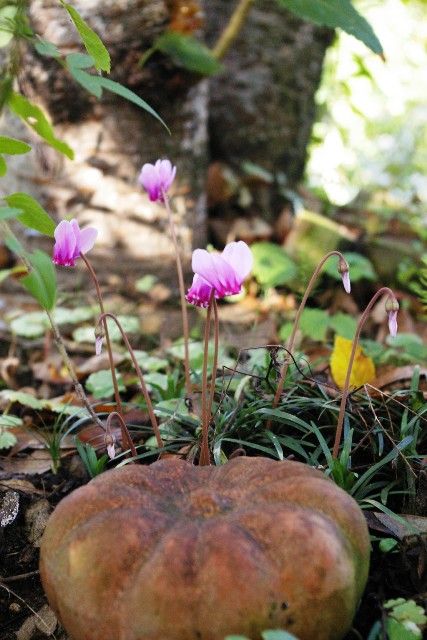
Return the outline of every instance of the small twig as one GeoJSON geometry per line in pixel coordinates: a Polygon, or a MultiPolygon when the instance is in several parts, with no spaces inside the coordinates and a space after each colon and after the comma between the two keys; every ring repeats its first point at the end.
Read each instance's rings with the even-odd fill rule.
{"type": "Polygon", "coordinates": [[[221,60],[225,55],[233,42],[237,37],[241,30],[248,14],[255,0],[240,0],[233,12],[227,25],[212,50],[212,54],[217,60],[221,60]]]}

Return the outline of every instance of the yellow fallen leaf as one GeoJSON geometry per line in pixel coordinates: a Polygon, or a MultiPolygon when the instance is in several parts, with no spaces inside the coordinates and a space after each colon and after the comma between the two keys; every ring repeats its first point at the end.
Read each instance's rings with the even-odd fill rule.
{"type": "MultiPolygon", "coordinates": [[[[338,335],[336,335],[333,350],[330,359],[330,366],[333,379],[339,388],[343,389],[352,348],[352,341],[338,335]]],[[[371,358],[365,355],[361,347],[357,346],[350,379],[350,388],[356,388],[373,380],[376,375],[375,366],[371,358]]]]}

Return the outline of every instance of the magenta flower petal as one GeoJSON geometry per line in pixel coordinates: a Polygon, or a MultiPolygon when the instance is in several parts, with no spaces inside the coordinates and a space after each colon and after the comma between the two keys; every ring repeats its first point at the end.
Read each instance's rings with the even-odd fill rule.
{"type": "Polygon", "coordinates": [[[90,227],[80,230],[77,220],[73,219],[70,221],[61,221],[58,225],[54,232],[55,242],[53,256],[53,263],[64,266],[75,266],[75,260],[79,257],[80,253],[85,253],[93,247],[97,234],[97,230],[90,227]]]}
{"type": "Polygon", "coordinates": [[[158,160],[154,165],[149,163],[144,164],[141,170],[138,180],[139,182],[147,192],[151,201],[164,201],[164,194],[166,194],[173,182],[176,174],[176,169],[168,159],[158,160]]]}
{"type": "Polygon", "coordinates": [[[193,278],[193,282],[191,286],[186,295],[186,300],[191,304],[202,307],[207,307],[210,301],[211,293],[213,288],[199,275],[195,274],[193,278]]]}
{"type": "Polygon", "coordinates": [[[73,228],[70,222],[66,221],[61,221],[55,230],[54,234],[55,240],[53,259],[53,263],[65,266],[74,266],[75,262],[75,257],[77,242],[73,228]]]}
{"type": "Polygon", "coordinates": [[[222,253],[222,257],[232,266],[240,281],[242,283],[252,270],[253,264],[253,258],[252,253],[248,245],[242,241],[228,243],[222,253]]]}
{"type": "Polygon", "coordinates": [[[201,249],[197,249],[193,252],[192,263],[192,267],[194,272],[206,280],[210,286],[214,288],[216,292],[216,297],[222,297],[239,293],[241,289],[241,281],[238,277],[233,267],[219,254],[213,254],[201,249]]]}

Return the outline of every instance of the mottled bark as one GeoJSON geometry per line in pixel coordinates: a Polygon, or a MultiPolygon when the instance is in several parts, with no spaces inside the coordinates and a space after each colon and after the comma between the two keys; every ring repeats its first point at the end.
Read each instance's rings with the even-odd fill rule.
{"type": "MultiPolygon", "coordinates": [[[[171,135],[152,116],[112,93],[105,92],[101,102],[90,96],[55,61],[40,57],[31,49],[26,53],[19,87],[29,98],[43,105],[53,120],[57,135],[66,140],[75,151],[75,161],[64,159],[23,129],[19,122],[11,118],[7,122],[8,131],[30,139],[35,148],[29,157],[11,162],[8,180],[2,181],[1,189],[27,191],[39,199],[59,219],[72,213],[84,224],[95,224],[100,231],[97,247],[104,253],[116,248],[121,258],[115,269],[126,268],[133,258],[155,260],[164,263],[173,259],[173,249],[169,238],[167,218],[163,206],[150,203],[136,181],[142,163],[167,156],[178,166],[178,176],[173,191],[179,240],[184,254],[189,257],[192,247],[205,242],[205,194],[204,183],[207,159],[207,81],[195,82],[194,78],[160,56],[154,56],[142,70],[137,63],[141,55],[168,23],[173,8],[162,0],[74,0],[73,5],[101,36],[112,56],[112,78],[129,87],[155,108],[169,126],[171,135]]],[[[66,13],[56,0],[34,0],[31,4],[31,22],[36,33],[58,45],[62,52],[81,51],[79,38],[66,13]]]]}
{"type": "MultiPolygon", "coordinates": [[[[250,160],[269,170],[284,172],[292,184],[301,179],[305,164],[307,147],[315,114],[314,96],[319,84],[325,50],[332,40],[333,32],[300,20],[287,11],[280,8],[276,0],[257,0],[239,36],[224,59],[225,71],[211,82],[209,127],[211,152],[214,159],[238,165],[244,160],[250,160]]],[[[207,19],[207,37],[209,42],[214,42],[225,25],[235,4],[229,0],[210,0],[206,3],[207,19]]]]}
{"type": "MultiPolygon", "coordinates": [[[[209,81],[187,73],[159,54],[153,55],[142,69],[138,63],[141,55],[170,22],[178,5],[196,4],[177,0],[73,0],[73,5],[99,33],[112,55],[112,78],[131,88],[161,114],[172,131],[172,136],[150,115],[113,94],[106,93],[100,102],[88,94],[53,60],[39,57],[30,47],[25,55],[20,87],[25,95],[44,106],[54,121],[57,135],[68,141],[77,154],[74,162],[65,159],[35,138],[16,119],[8,118],[6,125],[9,134],[30,140],[34,148],[29,156],[10,158],[8,178],[0,182],[0,192],[27,191],[40,200],[58,219],[72,215],[84,224],[95,224],[100,230],[98,249],[104,255],[118,247],[121,258],[115,269],[128,269],[129,259],[156,261],[154,269],[172,259],[172,246],[167,233],[167,219],[162,207],[150,203],[136,183],[141,163],[168,155],[178,166],[178,177],[173,192],[180,245],[188,259],[193,247],[203,245],[206,235],[205,177],[209,159],[221,160],[238,167],[243,160],[250,160],[270,170],[284,172],[291,183],[301,178],[314,112],[314,94],[319,82],[324,52],[331,39],[331,32],[301,21],[279,8],[275,0],[257,0],[246,25],[224,60],[225,71],[209,81]]],[[[31,21],[35,32],[58,45],[62,52],[81,51],[80,39],[66,13],[56,0],[31,0],[31,21]]],[[[236,4],[230,0],[210,0],[205,2],[207,39],[213,44],[236,4]]]]}

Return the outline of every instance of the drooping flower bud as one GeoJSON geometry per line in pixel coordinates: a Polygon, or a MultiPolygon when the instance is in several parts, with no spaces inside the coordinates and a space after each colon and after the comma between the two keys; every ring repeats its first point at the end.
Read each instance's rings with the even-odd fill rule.
{"type": "Polygon", "coordinates": [[[103,340],[105,336],[105,332],[102,324],[98,324],[95,328],[95,353],[98,357],[101,354],[102,350],[103,340]]]}
{"type": "Polygon", "coordinates": [[[349,268],[348,264],[344,259],[340,258],[339,261],[338,266],[338,270],[341,276],[343,284],[343,286],[345,290],[348,294],[351,292],[351,285],[350,281],[349,268]]]}
{"type": "Polygon", "coordinates": [[[391,298],[391,297],[387,299],[385,307],[388,315],[388,323],[390,335],[394,338],[397,334],[398,327],[397,322],[397,315],[399,308],[399,304],[396,298],[391,298]]]}

